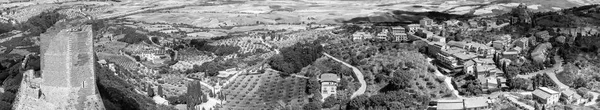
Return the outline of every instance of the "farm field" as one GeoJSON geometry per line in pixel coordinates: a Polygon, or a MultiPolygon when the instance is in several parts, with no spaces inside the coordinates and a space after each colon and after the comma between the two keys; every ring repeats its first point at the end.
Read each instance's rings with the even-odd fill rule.
{"type": "Polygon", "coordinates": [[[266,72],[266,73],[254,75],[241,75],[236,78],[233,83],[226,87],[224,87],[223,93],[227,96],[224,104],[220,106],[224,109],[252,109],[271,108],[275,108],[281,106],[280,103],[286,103],[289,105],[301,105],[308,102],[305,97],[307,97],[305,90],[306,89],[304,85],[307,81],[306,79],[291,77],[283,78],[279,76],[279,74],[272,72],[266,72]]]}

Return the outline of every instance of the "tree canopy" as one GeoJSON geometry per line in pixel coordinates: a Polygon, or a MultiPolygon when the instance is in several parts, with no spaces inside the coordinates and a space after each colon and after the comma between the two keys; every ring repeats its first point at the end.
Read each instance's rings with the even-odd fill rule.
{"type": "Polygon", "coordinates": [[[273,69],[280,71],[285,75],[296,73],[301,71],[301,69],[311,64],[317,59],[321,57],[322,47],[318,42],[313,42],[311,43],[299,43],[292,46],[283,48],[280,50],[281,54],[276,56],[272,57],[270,63],[269,61],[269,65],[271,65],[273,69]]]}

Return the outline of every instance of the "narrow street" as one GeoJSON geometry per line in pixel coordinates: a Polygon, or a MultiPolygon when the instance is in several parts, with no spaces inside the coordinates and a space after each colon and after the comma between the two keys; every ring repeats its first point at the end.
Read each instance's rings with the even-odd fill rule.
{"type": "Polygon", "coordinates": [[[349,67],[352,68],[352,69],[359,81],[359,82],[361,85],[358,90],[353,93],[351,97],[352,98],[356,97],[356,96],[364,94],[364,93],[366,90],[366,85],[367,87],[365,80],[364,82],[364,77],[362,73],[359,69],[349,64],[330,55],[326,53],[322,53],[326,56],[333,59],[334,60],[343,64],[344,65],[349,67]]]}

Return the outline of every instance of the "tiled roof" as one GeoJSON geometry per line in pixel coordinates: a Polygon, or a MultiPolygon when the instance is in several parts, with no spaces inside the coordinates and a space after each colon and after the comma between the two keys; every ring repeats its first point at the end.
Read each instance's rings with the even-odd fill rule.
{"type": "Polygon", "coordinates": [[[438,110],[453,110],[464,109],[463,101],[461,100],[438,100],[437,107],[438,110]]]}
{"type": "Polygon", "coordinates": [[[562,91],[562,94],[565,94],[567,96],[573,96],[573,98],[578,99],[583,98],[581,96],[574,91],[570,89],[565,89],[567,90],[562,91]]]}
{"type": "Polygon", "coordinates": [[[398,26],[394,26],[396,27],[392,27],[392,29],[405,29],[405,28],[398,26]]]}
{"type": "Polygon", "coordinates": [[[540,87],[534,91],[533,94],[534,95],[544,99],[546,99],[550,97],[554,94],[558,94],[559,93],[555,91],[545,87],[540,87]]]}
{"type": "Polygon", "coordinates": [[[492,58],[477,58],[473,60],[478,63],[489,64],[493,64],[494,62],[492,58]]]}
{"type": "Polygon", "coordinates": [[[420,27],[420,24],[408,24],[410,25],[406,25],[409,27],[420,27]]]}
{"type": "Polygon", "coordinates": [[[488,102],[486,101],[489,101],[485,98],[467,98],[469,99],[464,99],[464,102],[465,108],[476,108],[489,106],[488,102]]]}
{"type": "Polygon", "coordinates": [[[449,46],[457,47],[462,48],[467,44],[464,42],[450,41],[447,43],[449,46]]]}
{"type": "Polygon", "coordinates": [[[339,77],[335,74],[329,73],[324,73],[326,74],[322,74],[320,78],[321,78],[321,81],[331,81],[338,82],[340,81],[339,77]]]}
{"type": "Polygon", "coordinates": [[[470,45],[475,48],[487,49],[492,48],[484,44],[473,42],[469,42],[471,43],[467,43],[466,45],[470,45]]]}

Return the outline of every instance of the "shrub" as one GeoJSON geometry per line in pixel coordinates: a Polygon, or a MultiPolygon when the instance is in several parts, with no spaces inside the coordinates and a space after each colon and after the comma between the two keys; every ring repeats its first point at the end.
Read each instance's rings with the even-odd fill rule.
{"type": "Polygon", "coordinates": [[[335,105],[340,103],[338,99],[334,96],[330,96],[326,98],[325,99],[325,100],[322,105],[322,108],[330,108],[334,106],[335,106],[335,105]]]}

